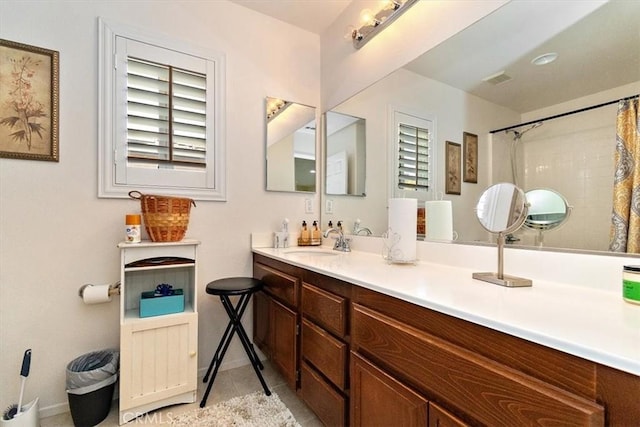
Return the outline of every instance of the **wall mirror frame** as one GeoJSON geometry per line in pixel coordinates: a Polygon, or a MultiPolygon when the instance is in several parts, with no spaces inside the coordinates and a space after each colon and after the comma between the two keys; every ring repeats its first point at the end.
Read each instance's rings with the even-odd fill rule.
{"type": "MultiPolygon", "coordinates": [[[[572,209],[570,219],[546,235],[543,247],[536,245],[534,233],[521,228],[508,245],[527,248],[607,254],[612,198],[616,104],[551,120],[524,135],[525,127],[496,133],[492,131],[635,95],[640,92],[640,35],[636,27],[640,19],[640,3],[621,1],[599,2],[513,2],[506,4],[424,54],[331,109],[364,118],[367,122],[367,195],[356,200],[334,200],[332,214],[323,213],[322,221],[342,219],[350,230],[349,222],[358,218],[378,236],[385,230],[387,202],[393,190],[389,143],[393,134],[387,112],[392,105],[433,118],[436,149],[433,194],[444,194],[443,148],[446,140],[461,144],[465,132],[478,136],[477,183],[463,181],[460,195],[444,195],[453,205],[453,227],[459,237],[454,244],[487,244],[492,238],[476,221],[468,221],[482,190],[497,182],[516,182],[525,192],[534,188],[549,188],[563,194],[572,209]],[[575,167],[572,171],[583,178],[579,183],[544,172],[552,167],[559,171],[569,170],[568,164],[586,163],[598,158],[588,171],[575,167]],[[542,67],[533,67],[531,59],[554,50],[560,55],[556,61],[542,67]],[[519,180],[513,180],[509,157],[514,144],[519,180]],[[482,79],[492,76],[512,79],[499,85],[482,79]],[[595,171],[605,171],[603,180],[596,183],[590,178],[595,171]],[[562,66],[573,62],[581,65],[563,72],[562,66]],[[589,199],[576,195],[578,187],[589,199]],[[617,51],[624,47],[634,47],[628,51],[617,51]],[[517,143],[514,131],[521,133],[517,143]],[[616,70],[627,72],[619,76],[616,70]],[[538,81],[547,85],[536,86],[538,81]]],[[[322,204],[334,197],[322,193],[322,204]]]]}
{"type": "Polygon", "coordinates": [[[316,108],[314,107],[274,97],[265,97],[265,154],[266,170],[265,185],[267,191],[315,193],[317,183],[316,174],[317,166],[316,143],[316,108]]]}

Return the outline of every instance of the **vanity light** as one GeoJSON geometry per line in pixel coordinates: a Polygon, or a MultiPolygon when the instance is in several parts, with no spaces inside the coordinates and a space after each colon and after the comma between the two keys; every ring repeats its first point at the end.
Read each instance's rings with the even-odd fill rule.
{"type": "Polygon", "coordinates": [[[418,0],[390,0],[385,2],[385,4],[383,8],[375,14],[368,9],[364,9],[360,15],[362,22],[362,26],[358,29],[351,30],[351,37],[354,47],[358,49],[368,42],[372,38],[396,19],[418,0]]]}
{"type": "Polygon", "coordinates": [[[550,53],[548,53],[538,56],[530,62],[534,65],[545,65],[550,63],[556,60],[558,56],[558,54],[554,52],[550,53]]]}
{"type": "Polygon", "coordinates": [[[286,108],[291,103],[278,98],[267,97],[266,114],[267,112],[267,120],[271,120],[286,108]]]}

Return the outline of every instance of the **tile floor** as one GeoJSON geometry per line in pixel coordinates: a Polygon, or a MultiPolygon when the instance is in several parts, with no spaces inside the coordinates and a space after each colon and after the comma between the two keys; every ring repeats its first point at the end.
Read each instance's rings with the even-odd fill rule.
{"type": "MultiPolygon", "coordinates": [[[[219,372],[207,402],[207,406],[262,389],[260,384],[250,364],[242,367],[219,372]]],[[[283,379],[272,367],[269,362],[265,362],[265,367],[263,375],[271,391],[276,393],[289,409],[302,427],[319,427],[323,425],[309,409],[286,384],[283,379]]],[[[168,425],[172,416],[198,408],[199,400],[195,403],[170,406],[150,413],[126,424],[125,427],[141,425],[168,425]]],[[[41,419],[41,427],[73,427],[72,415],[69,412],[41,419]]],[[[118,407],[115,401],[106,419],[97,426],[101,427],[118,427],[118,407]]],[[[204,393],[206,385],[199,378],[198,399],[200,399],[204,393]]]]}

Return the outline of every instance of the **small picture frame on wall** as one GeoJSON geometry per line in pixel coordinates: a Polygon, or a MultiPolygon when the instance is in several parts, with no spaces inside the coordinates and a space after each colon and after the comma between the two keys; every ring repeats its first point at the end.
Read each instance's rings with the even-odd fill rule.
{"type": "Polygon", "coordinates": [[[478,183],[478,136],[467,132],[463,132],[463,181],[469,183],[478,183]]]}
{"type": "Polygon", "coordinates": [[[0,112],[0,157],[31,160],[59,161],[59,52],[11,41],[0,39],[0,112]]]}
{"type": "Polygon", "coordinates": [[[445,160],[446,166],[445,189],[445,193],[448,194],[461,195],[461,144],[448,141],[446,141],[445,160]]]}

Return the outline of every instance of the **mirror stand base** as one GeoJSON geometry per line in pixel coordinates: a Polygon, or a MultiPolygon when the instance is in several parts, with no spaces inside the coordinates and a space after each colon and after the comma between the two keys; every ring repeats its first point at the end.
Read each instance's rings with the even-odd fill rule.
{"type": "Polygon", "coordinates": [[[507,287],[532,287],[532,280],[513,276],[504,275],[501,279],[497,273],[473,273],[471,278],[507,287]]]}

